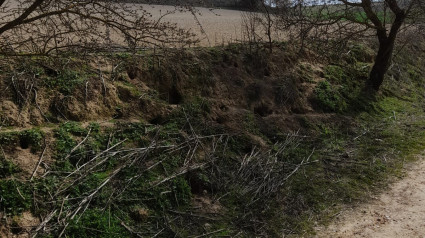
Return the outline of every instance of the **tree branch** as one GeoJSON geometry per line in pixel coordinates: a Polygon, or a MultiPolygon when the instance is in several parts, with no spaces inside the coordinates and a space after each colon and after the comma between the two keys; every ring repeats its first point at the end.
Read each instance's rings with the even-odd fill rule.
{"type": "Polygon", "coordinates": [[[6,31],[11,29],[19,25],[31,14],[44,2],[46,1],[44,0],[36,0],[33,4],[26,9],[20,16],[13,20],[9,22],[0,28],[0,35],[6,31]]]}

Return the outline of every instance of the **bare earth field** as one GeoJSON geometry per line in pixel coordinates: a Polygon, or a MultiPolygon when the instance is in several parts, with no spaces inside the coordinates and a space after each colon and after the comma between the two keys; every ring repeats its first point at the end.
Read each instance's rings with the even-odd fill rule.
{"type": "MultiPolygon", "coordinates": [[[[242,13],[238,11],[219,9],[212,10],[205,8],[197,8],[199,15],[196,16],[206,34],[201,34],[201,29],[193,15],[189,12],[180,12],[174,13],[165,17],[164,21],[175,23],[180,27],[187,29],[191,29],[196,33],[197,33],[202,40],[202,45],[213,45],[241,40],[242,30],[242,13]]],[[[171,11],[175,8],[171,6],[149,5],[145,5],[144,8],[153,15],[154,18],[157,18],[166,11],[171,11]]]]}
{"type": "MultiPolygon", "coordinates": [[[[243,15],[248,13],[242,11],[223,9],[213,9],[198,7],[191,11],[179,9],[173,6],[141,4],[132,4],[125,7],[132,10],[137,11],[142,15],[155,21],[174,23],[180,28],[188,30],[195,34],[200,41],[196,46],[211,46],[224,45],[247,40],[246,27],[243,15]]],[[[17,11],[20,7],[15,1],[9,1],[8,8],[0,10],[0,15],[2,18],[2,22],[6,21],[10,13],[17,11]]],[[[254,28],[256,32],[256,39],[266,39],[265,30],[263,26],[257,24],[254,28]]],[[[116,35],[112,32],[111,38],[119,44],[126,44],[121,35],[116,35]]],[[[273,29],[272,34],[273,40],[282,40],[282,34],[273,29]]],[[[78,42],[78,36],[70,34],[70,37],[66,40],[78,42]]],[[[101,28],[100,31],[106,30],[101,28]]],[[[17,33],[12,33],[13,36],[17,33]]]]}
{"type": "Polygon", "coordinates": [[[412,237],[425,237],[425,161],[421,160],[409,167],[406,177],[390,186],[388,190],[368,203],[350,210],[346,210],[341,213],[333,224],[326,229],[322,229],[318,228],[318,237],[336,237],[341,238],[358,237],[389,238],[412,237]]]}
{"type": "MultiPolygon", "coordinates": [[[[175,23],[180,27],[187,29],[191,29],[198,35],[201,40],[200,46],[212,46],[237,42],[244,39],[243,20],[242,16],[243,12],[234,10],[220,9],[196,8],[197,12],[196,17],[201,25],[204,32],[203,34],[201,28],[198,24],[193,14],[189,12],[179,12],[171,14],[163,18],[164,21],[175,23]]],[[[160,5],[143,5],[145,10],[152,14],[154,18],[158,18],[167,11],[173,11],[175,7],[160,5]]],[[[282,39],[282,35],[274,31],[274,39],[277,40],[282,39]]]]}

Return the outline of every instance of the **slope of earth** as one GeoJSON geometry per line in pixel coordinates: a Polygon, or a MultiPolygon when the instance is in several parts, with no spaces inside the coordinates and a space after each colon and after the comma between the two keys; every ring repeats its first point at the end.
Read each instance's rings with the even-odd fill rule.
{"type": "Polygon", "coordinates": [[[5,237],[186,237],[273,237],[314,235],[314,227],[328,224],[344,205],[367,201],[372,191],[382,191],[389,178],[400,175],[405,162],[414,160],[413,156],[425,149],[424,76],[423,45],[410,45],[397,57],[381,92],[373,95],[363,89],[373,58],[373,46],[352,42],[343,50],[344,54],[325,55],[321,52],[307,51],[302,54],[288,42],[275,43],[271,52],[268,48],[237,44],[224,47],[143,52],[132,55],[124,53],[109,55],[2,58],[0,66],[0,211],[0,236],[5,237]]]}

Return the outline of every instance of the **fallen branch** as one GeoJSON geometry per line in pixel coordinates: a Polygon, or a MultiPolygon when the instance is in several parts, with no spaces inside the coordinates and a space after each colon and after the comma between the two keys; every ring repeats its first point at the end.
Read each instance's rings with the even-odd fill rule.
{"type": "Polygon", "coordinates": [[[32,181],[42,161],[44,155],[47,148],[47,145],[45,137],[44,139],[44,148],[40,156],[37,164],[30,178],[30,181],[32,181]]]}
{"type": "Polygon", "coordinates": [[[120,224],[128,231],[132,234],[137,236],[138,237],[143,237],[140,235],[128,226],[127,226],[122,220],[120,224]]]}
{"type": "Polygon", "coordinates": [[[34,238],[37,236],[38,231],[39,231],[43,228],[44,228],[47,223],[52,219],[55,214],[56,214],[57,210],[56,209],[50,213],[39,225],[35,230],[35,232],[33,236],[31,237],[34,238]]]}
{"type": "Polygon", "coordinates": [[[125,166],[121,166],[112,173],[103,183],[99,186],[89,195],[82,200],[79,204],[78,208],[76,209],[75,210],[70,218],[72,220],[76,216],[83,206],[84,205],[92,199],[94,195],[98,193],[105,185],[109,183],[109,181],[125,166]]]}
{"type": "Polygon", "coordinates": [[[88,139],[91,132],[92,128],[90,128],[85,138],[72,149],[71,150],[68,154],[64,159],[65,160],[66,160],[70,157],[72,153],[76,151],[84,142],[88,139]]]}
{"type": "Polygon", "coordinates": [[[214,221],[218,221],[219,219],[209,217],[197,214],[189,213],[173,210],[169,210],[169,212],[171,212],[175,214],[187,216],[197,217],[200,218],[214,221]]]}
{"type": "Polygon", "coordinates": [[[204,167],[207,163],[201,163],[203,164],[198,164],[191,166],[189,166],[183,169],[179,172],[174,174],[173,175],[166,178],[158,182],[154,183],[151,184],[151,188],[155,187],[177,177],[186,173],[193,170],[199,169],[204,167]]]}
{"type": "Polygon", "coordinates": [[[192,238],[196,238],[205,237],[213,234],[218,233],[226,229],[220,229],[215,231],[214,231],[200,235],[196,236],[192,236],[192,238]]]}
{"type": "MultiPolygon", "coordinates": [[[[104,151],[103,151],[84,164],[79,167],[74,171],[65,177],[66,178],[67,178],[71,176],[86,166],[90,163],[98,158],[105,153],[109,151],[126,141],[126,139],[123,140],[117,143],[113,146],[104,151]]],[[[80,143],[81,145],[81,142],[80,143]]]]}
{"type": "Polygon", "coordinates": [[[36,106],[38,109],[40,113],[45,119],[47,122],[51,122],[49,120],[43,112],[40,107],[37,101],[37,90],[33,88],[34,94],[34,101],[36,105],[36,106]]]}

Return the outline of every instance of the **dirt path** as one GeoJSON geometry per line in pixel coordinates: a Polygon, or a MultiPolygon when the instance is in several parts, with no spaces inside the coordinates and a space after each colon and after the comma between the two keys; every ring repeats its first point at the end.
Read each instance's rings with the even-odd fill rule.
{"type": "Polygon", "coordinates": [[[422,160],[410,166],[406,177],[390,186],[387,191],[375,198],[369,203],[356,208],[353,210],[347,210],[341,213],[337,220],[326,229],[318,232],[318,237],[338,237],[342,238],[355,237],[391,238],[412,237],[425,237],[425,160],[422,160]]]}

